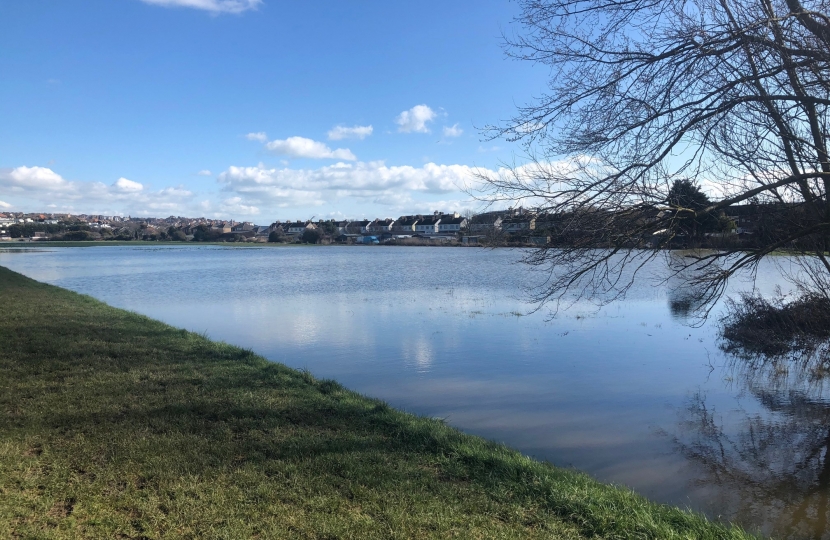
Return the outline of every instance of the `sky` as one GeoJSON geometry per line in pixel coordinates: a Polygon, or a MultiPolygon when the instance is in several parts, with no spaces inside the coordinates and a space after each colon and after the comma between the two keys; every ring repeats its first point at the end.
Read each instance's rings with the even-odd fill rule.
{"type": "Polygon", "coordinates": [[[163,217],[170,215],[245,220],[266,224],[276,220],[396,217],[403,214],[474,209],[479,206],[462,188],[474,183],[474,174],[520,160],[521,148],[505,140],[486,141],[481,128],[511,118],[517,107],[545,91],[546,70],[505,57],[501,35],[515,32],[516,3],[505,0],[395,2],[368,0],[60,0],[0,0],[0,74],[0,211],[60,212],[163,217]]]}

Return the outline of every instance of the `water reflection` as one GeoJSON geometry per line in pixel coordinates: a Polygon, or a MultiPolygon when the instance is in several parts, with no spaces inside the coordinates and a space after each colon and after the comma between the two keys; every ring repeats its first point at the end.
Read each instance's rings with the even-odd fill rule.
{"type": "Polygon", "coordinates": [[[830,395],[826,367],[820,355],[794,357],[730,356],[728,360],[729,381],[738,391],[738,407],[725,410],[709,404],[705,392],[695,393],[681,414],[678,433],[674,439],[679,451],[701,470],[695,481],[697,486],[707,488],[712,495],[711,506],[726,513],[726,517],[746,524],[760,526],[764,531],[781,538],[830,539],[828,520],[830,516],[830,395]]]}
{"type": "MultiPolygon", "coordinates": [[[[0,255],[0,264],[38,279],[91,295],[109,303],[254,350],[272,360],[312,372],[415,413],[444,418],[454,426],[507,444],[537,458],[587,471],[600,480],[627,485],[656,500],[742,519],[750,527],[756,524],[805,536],[821,526],[821,468],[827,453],[821,369],[816,363],[799,371],[764,360],[724,360],[719,354],[716,327],[690,324],[694,306],[688,295],[668,284],[642,283],[630,290],[626,301],[602,307],[578,303],[552,320],[546,312],[532,313],[516,296],[535,279],[532,270],[513,264],[520,254],[507,250],[346,247],[236,249],[210,246],[153,249],[126,247],[64,248],[50,252],[0,255]]],[[[763,293],[775,291],[777,270],[760,268],[756,284],[763,293]]]]}

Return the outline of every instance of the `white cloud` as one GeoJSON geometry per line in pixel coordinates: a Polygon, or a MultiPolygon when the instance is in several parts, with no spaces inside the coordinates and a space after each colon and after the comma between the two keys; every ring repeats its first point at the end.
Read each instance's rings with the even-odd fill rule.
{"type": "Polygon", "coordinates": [[[398,131],[406,133],[415,132],[428,133],[429,131],[426,124],[433,121],[437,115],[429,106],[423,104],[417,105],[406,111],[401,112],[395,120],[398,125],[398,131]]]}
{"type": "Polygon", "coordinates": [[[11,208],[12,205],[3,201],[0,200],[0,208],[11,208]]]}
{"type": "Polygon", "coordinates": [[[331,140],[339,140],[351,138],[362,140],[369,136],[373,133],[373,126],[369,125],[370,126],[356,126],[350,127],[340,126],[336,126],[328,132],[328,138],[331,140]]]}
{"type": "Polygon", "coordinates": [[[452,126],[448,127],[446,125],[443,129],[443,137],[460,137],[463,133],[463,129],[458,126],[458,122],[452,126]]]}
{"type": "Polygon", "coordinates": [[[225,185],[224,190],[242,198],[245,204],[261,207],[280,207],[317,206],[327,204],[338,204],[342,209],[346,199],[351,198],[363,203],[371,202],[405,210],[415,193],[421,195],[459,193],[463,187],[475,183],[478,169],[463,165],[441,165],[430,163],[420,167],[406,166],[388,166],[381,162],[359,162],[354,164],[340,163],[315,169],[266,168],[263,164],[253,167],[231,167],[217,177],[219,182],[225,185]]]}
{"type": "Polygon", "coordinates": [[[258,141],[263,143],[267,141],[267,134],[264,132],[258,132],[254,133],[248,133],[246,136],[247,139],[250,140],[258,141]]]}
{"type": "Polygon", "coordinates": [[[531,122],[526,122],[514,128],[513,131],[518,134],[527,134],[536,132],[541,130],[545,128],[545,125],[541,123],[531,122]]]}
{"type": "Polygon", "coordinates": [[[435,211],[456,212],[463,214],[468,211],[474,211],[476,205],[475,201],[467,200],[441,200],[416,203],[406,207],[411,213],[430,214],[435,211]]]}
{"type": "Polygon", "coordinates": [[[212,172],[210,170],[204,169],[206,170],[202,170],[197,173],[198,176],[212,176],[212,172]]]}
{"type": "Polygon", "coordinates": [[[259,214],[260,212],[259,208],[255,206],[246,205],[242,203],[242,197],[232,197],[222,201],[221,209],[221,213],[229,215],[237,215],[241,214],[249,216],[259,214]]]}
{"type": "Polygon", "coordinates": [[[128,192],[133,193],[142,191],[144,187],[141,183],[130,180],[122,177],[113,183],[113,187],[117,190],[123,192],[128,192]]]}
{"type": "Polygon", "coordinates": [[[310,139],[296,136],[281,140],[275,140],[267,143],[266,148],[274,154],[298,158],[325,159],[337,159],[354,161],[358,158],[348,149],[341,149],[331,150],[326,144],[310,139]]]}
{"type": "Polygon", "coordinates": [[[183,199],[192,197],[194,194],[193,192],[188,190],[181,186],[176,187],[168,187],[161,190],[157,193],[161,196],[166,197],[183,199]]]}
{"type": "Polygon", "coordinates": [[[365,191],[374,192],[391,189],[400,189],[438,193],[457,191],[459,185],[470,180],[474,175],[475,168],[463,165],[441,165],[429,163],[421,167],[405,166],[388,166],[381,162],[359,162],[354,164],[340,163],[315,169],[267,169],[261,164],[255,167],[232,167],[218,176],[219,181],[231,186],[276,186],[289,189],[324,190],[354,193],[365,191]]]}
{"type": "Polygon", "coordinates": [[[35,166],[31,167],[22,166],[16,168],[5,174],[0,176],[0,184],[6,183],[8,185],[26,190],[34,189],[49,190],[59,190],[66,189],[72,185],[49,168],[35,166]]]}
{"type": "Polygon", "coordinates": [[[145,3],[167,7],[184,7],[205,10],[214,13],[241,13],[245,11],[255,9],[262,4],[262,0],[141,0],[145,3]]]}
{"type": "Polygon", "coordinates": [[[19,167],[11,170],[0,170],[0,193],[9,193],[14,205],[21,208],[28,207],[33,211],[43,207],[60,208],[68,211],[109,214],[167,215],[174,214],[186,215],[192,208],[190,202],[194,194],[181,187],[170,187],[157,191],[149,191],[140,183],[121,177],[110,185],[94,181],[68,181],[52,170],[44,167],[19,167]]]}

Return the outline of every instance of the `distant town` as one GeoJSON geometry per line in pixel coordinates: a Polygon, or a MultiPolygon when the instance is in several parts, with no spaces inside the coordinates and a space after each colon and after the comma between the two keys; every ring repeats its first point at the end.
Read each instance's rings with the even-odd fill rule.
{"type": "MultiPolygon", "coordinates": [[[[405,215],[401,217],[354,220],[335,220],[275,221],[268,225],[260,225],[252,222],[203,218],[169,217],[163,218],[56,213],[0,213],[0,242],[81,241],[149,241],[344,244],[451,245],[491,245],[539,246],[574,243],[573,231],[568,229],[569,216],[537,212],[521,208],[464,215],[437,211],[430,214],[405,215]]],[[[727,209],[728,213],[707,222],[705,235],[700,235],[705,245],[726,239],[733,243],[747,242],[756,232],[770,227],[764,223],[781,223],[781,212],[768,205],[744,205],[727,209]]],[[[630,247],[684,247],[684,233],[681,227],[675,230],[663,228],[668,210],[652,207],[638,210],[635,215],[628,211],[603,218],[603,226],[621,233],[641,229],[643,235],[634,237],[630,247]],[[655,240],[671,235],[670,243],[655,240]]],[[[633,235],[626,234],[629,243],[633,235]]]]}
{"type": "Polygon", "coordinates": [[[0,214],[0,241],[133,241],[255,242],[376,244],[383,243],[453,243],[468,244],[483,243],[496,234],[517,242],[544,243],[548,238],[534,236],[537,215],[520,209],[463,216],[456,212],[435,212],[431,214],[406,215],[400,217],[356,220],[276,221],[268,225],[259,225],[254,222],[170,216],[166,218],[130,217],[81,214],[31,213],[8,212],[0,214]]]}

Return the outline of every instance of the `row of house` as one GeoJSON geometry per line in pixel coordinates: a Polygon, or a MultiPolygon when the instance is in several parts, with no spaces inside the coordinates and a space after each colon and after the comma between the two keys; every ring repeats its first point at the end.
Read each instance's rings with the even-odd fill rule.
{"type": "Polygon", "coordinates": [[[467,227],[468,219],[457,213],[450,213],[436,212],[431,215],[416,215],[402,216],[396,219],[389,218],[370,220],[352,220],[321,222],[303,221],[282,223],[278,221],[271,225],[271,230],[278,230],[287,235],[300,235],[307,230],[323,228],[325,232],[335,235],[358,235],[391,233],[403,235],[454,235],[467,227]]]}
{"type": "Polygon", "coordinates": [[[308,230],[320,230],[321,233],[333,236],[387,235],[416,236],[454,236],[460,233],[471,234],[482,234],[493,230],[510,234],[521,233],[529,233],[535,229],[538,217],[534,214],[520,209],[515,210],[487,212],[470,217],[465,217],[456,212],[446,213],[437,211],[432,214],[405,215],[396,219],[390,218],[369,220],[317,221],[275,222],[268,228],[269,232],[277,231],[287,236],[298,237],[308,230]]]}

